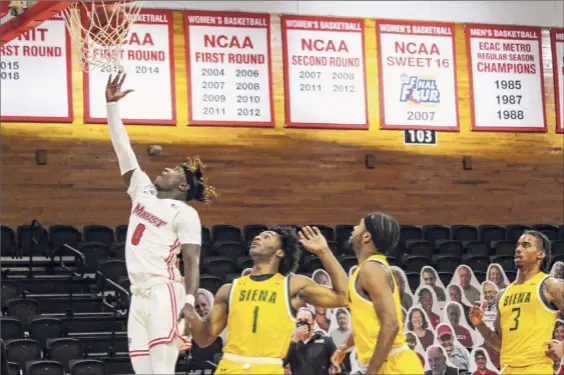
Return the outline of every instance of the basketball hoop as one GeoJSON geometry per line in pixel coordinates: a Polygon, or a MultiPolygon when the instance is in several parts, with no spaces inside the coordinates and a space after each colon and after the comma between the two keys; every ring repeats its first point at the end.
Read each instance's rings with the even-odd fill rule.
{"type": "Polygon", "coordinates": [[[106,69],[111,72],[122,70],[121,62],[123,43],[129,32],[131,25],[135,22],[142,7],[142,2],[126,0],[118,1],[78,1],[62,12],[68,30],[71,38],[71,44],[79,53],[79,66],[84,71],[90,71],[97,67],[106,69]]]}

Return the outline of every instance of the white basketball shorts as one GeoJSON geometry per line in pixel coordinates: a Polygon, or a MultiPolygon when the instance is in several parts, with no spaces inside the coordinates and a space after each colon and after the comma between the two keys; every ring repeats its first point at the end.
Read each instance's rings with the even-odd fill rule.
{"type": "MultiPolygon", "coordinates": [[[[183,285],[175,282],[160,285],[152,288],[144,294],[134,294],[131,298],[127,328],[128,336],[129,351],[130,357],[143,356],[149,355],[149,349],[157,345],[172,343],[176,339],[180,339],[182,344],[189,344],[179,329],[178,318],[185,301],[185,293],[183,285]]],[[[181,324],[181,329],[185,324],[181,324]]]]}

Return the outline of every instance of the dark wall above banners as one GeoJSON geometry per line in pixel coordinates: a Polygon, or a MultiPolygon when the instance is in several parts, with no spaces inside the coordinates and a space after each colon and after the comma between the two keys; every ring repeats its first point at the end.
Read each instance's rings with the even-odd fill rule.
{"type": "Polygon", "coordinates": [[[553,62],[554,85],[556,105],[556,131],[559,133],[564,133],[564,28],[552,29],[551,34],[552,52],[553,62]]]}
{"type": "MultiPolygon", "coordinates": [[[[171,10],[155,10],[147,9],[141,11],[132,25],[123,47],[122,55],[121,68],[127,75],[127,79],[123,88],[136,90],[120,102],[120,110],[124,124],[157,125],[176,125],[176,112],[175,81],[173,49],[173,14],[171,10]]],[[[101,67],[84,73],[84,97],[85,123],[106,123],[106,109],[104,93],[109,74],[115,75],[119,69],[114,67],[101,67]]]]}
{"type": "Polygon", "coordinates": [[[282,16],[283,49],[285,76],[285,101],[286,123],[289,127],[348,129],[368,129],[368,114],[366,82],[366,68],[364,38],[364,20],[360,19],[301,16],[282,16]]]}
{"type": "Polygon", "coordinates": [[[2,121],[25,122],[73,122],[71,63],[70,38],[65,26],[65,22],[59,14],[35,28],[24,33],[17,38],[0,47],[0,70],[1,80],[0,113],[2,121]]]}
{"type": "Polygon", "coordinates": [[[494,131],[531,131],[542,132],[546,130],[545,105],[541,50],[541,28],[533,27],[482,25],[466,24],[467,51],[470,76],[472,115],[472,129],[494,131]]]}
{"type": "Polygon", "coordinates": [[[186,11],[185,15],[188,76],[189,125],[202,125],[274,127],[270,39],[270,15],[266,14],[237,13],[198,11],[186,11]]]}
{"type": "Polygon", "coordinates": [[[428,22],[385,20],[376,20],[378,44],[381,125],[381,129],[413,129],[455,131],[459,130],[454,31],[456,25],[428,22]]]}

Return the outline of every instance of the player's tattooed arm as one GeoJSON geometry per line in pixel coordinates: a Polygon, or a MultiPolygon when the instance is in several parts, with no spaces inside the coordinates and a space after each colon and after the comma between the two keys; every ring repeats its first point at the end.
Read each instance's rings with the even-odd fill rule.
{"type": "Polygon", "coordinates": [[[564,280],[551,277],[547,277],[544,282],[544,286],[543,291],[544,295],[547,300],[558,308],[563,315],[564,313],[564,280]]]}
{"type": "Polygon", "coordinates": [[[220,288],[216,294],[214,304],[208,315],[204,319],[195,313],[190,322],[192,337],[198,346],[202,347],[206,347],[213,343],[225,328],[227,324],[228,310],[228,300],[231,287],[232,284],[225,284],[220,288]]]}
{"type": "Polygon", "coordinates": [[[348,278],[346,273],[330,249],[326,240],[317,227],[303,227],[298,234],[300,242],[307,251],[319,257],[324,267],[327,271],[333,284],[333,289],[319,285],[308,278],[300,279],[299,283],[301,287],[299,294],[306,302],[319,307],[337,307],[346,306],[347,291],[348,285],[348,278]]]}
{"type": "MultiPolygon", "coordinates": [[[[500,315],[498,312],[494,325],[494,330],[491,330],[483,321],[483,317],[487,302],[483,301],[484,302],[475,302],[472,308],[471,308],[469,316],[472,323],[482,336],[487,344],[495,350],[500,351],[501,347],[501,330],[500,315]]],[[[498,293],[497,298],[497,302],[503,294],[504,290],[503,290],[498,293]]]]}

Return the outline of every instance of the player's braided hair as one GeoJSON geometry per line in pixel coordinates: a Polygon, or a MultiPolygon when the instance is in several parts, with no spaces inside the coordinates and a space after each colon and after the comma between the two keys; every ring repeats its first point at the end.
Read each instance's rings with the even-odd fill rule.
{"type": "Polygon", "coordinates": [[[286,275],[297,270],[302,250],[295,228],[287,226],[278,226],[267,229],[279,235],[281,247],[284,251],[284,256],[281,261],[279,271],[281,274],[286,275]]]}
{"type": "Polygon", "coordinates": [[[549,269],[551,262],[551,245],[550,241],[547,236],[542,233],[538,231],[532,230],[528,230],[523,233],[523,235],[530,235],[536,238],[536,239],[540,244],[541,249],[545,251],[545,257],[541,265],[540,269],[546,273],[550,272],[549,269]]]}
{"type": "Polygon", "coordinates": [[[208,184],[208,182],[203,173],[206,167],[201,161],[199,157],[195,156],[194,158],[187,158],[187,162],[182,164],[181,165],[185,173],[186,179],[190,187],[187,193],[186,201],[196,200],[205,203],[210,203],[212,198],[217,196],[215,188],[208,184]]]}
{"type": "Polygon", "coordinates": [[[373,244],[380,253],[387,254],[394,250],[399,242],[400,234],[400,226],[396,220],[391,216],[381,212],[377,212],[366,215],[364,219],[365,226],[367,230],[371,235],[373,244]]]}

